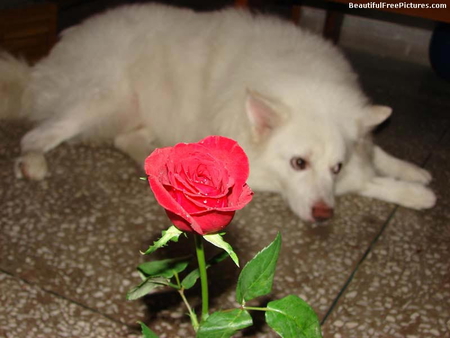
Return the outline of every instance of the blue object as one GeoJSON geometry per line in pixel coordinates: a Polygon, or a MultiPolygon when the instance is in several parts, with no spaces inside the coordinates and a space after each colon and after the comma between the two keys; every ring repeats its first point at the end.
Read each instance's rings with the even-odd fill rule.
{"type": "Polygon", "coordinates": [[[438,23],[433,33],[430,44],[429,55],[431,64],[435,72],[441,77],[449,81],[450,81],[450,24],[444,23],[438,23]]]}

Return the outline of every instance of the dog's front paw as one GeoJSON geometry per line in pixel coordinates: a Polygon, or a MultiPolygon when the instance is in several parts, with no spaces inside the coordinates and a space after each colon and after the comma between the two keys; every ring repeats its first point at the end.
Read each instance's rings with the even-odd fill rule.
{"type": "Polygon", "coordinates": [[[411,166],[407,168],[402,172],[402,179],[407,181],[420,183],[426,185],[430,183],[432,179],[432,176],[429,171],[426,170],[417,166],[411,166]]]}
{"type": "Polygon", "coordinates": [[[47,164],[43,153],[39,152],[29,152],[18,158],[15,163],[15,176],[20,179],[25,178],[31,180],[40,180],[44,179],[47,174],[48,170],[47,164]]]}
{"type": "Polygon", "coordinates": [[[432,190],[420,184],[414,184],[409,190],[407,195],[405,195],[403,200],[401,204],[405,206],[410,208],[419,210],[432,208],[436,203],[436,196],[432,190]]]}

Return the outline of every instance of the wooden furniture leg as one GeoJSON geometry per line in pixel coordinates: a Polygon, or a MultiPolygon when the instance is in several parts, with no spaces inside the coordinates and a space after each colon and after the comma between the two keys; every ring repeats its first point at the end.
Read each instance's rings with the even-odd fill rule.
{"type": "Polygon", "coordinates": [[[324,37],[331,40],[335,44],[337,44],[339,40],[341,28],[342,26],[344,15],[343,13],[332,9],[327,9],[326,13],[326,17],[323,29],[323,33],[322,33],[324,37]]]}

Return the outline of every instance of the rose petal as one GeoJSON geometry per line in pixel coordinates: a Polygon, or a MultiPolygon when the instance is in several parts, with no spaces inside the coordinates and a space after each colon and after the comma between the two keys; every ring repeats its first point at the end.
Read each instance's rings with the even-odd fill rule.
{"type": "Polygon", "coordinates": [[[183,192],[183,191],[170,187],[165,187],[166,189],[176,202],[182,206],[184,210],[190,214],[207,210],[211,209],[209,207],[197,201],[196,201],[188,195],[183,192]]]}
{"type": "MultiPolygon", "coordinates": [[[[212,211],[210,212],[204,212],[197,215],[193,216],[193,221],[199,226],[201,230],[196,232],[201,235],[216,233],[222,230],[231,222],[235,215],[235,211],[222,212],[212,211]]],[[[178,215],[170,211],[166,210],[167,215],[174,225],[179,229],[183,231],[190,232],[194,232],[189,222],[178,215]]]]}
{"type": "MultiPolygon", "coordinates": [[[[208,196],[223,195],[227,190],[225,186],[222,181],[214,183],[212,177],[219,174],[215,173],[211,174],[204,169],[200,168],[200,172],[195,172],[189,177],[185,174],[179,174],[178,172],[173,174],[173,186],[188,193],[197,195],[199,194],[208,196]]],[[[225,178],[229,177],[227,173],[222,174],[225,178]]],[[[190,161],[187,158],[186,161],[190,161]]]]}
{"type": "Polygon", "coordinates": [[[180,230],[186,232],[195,232],[191,226],[191,223],[182,218],[176,214],[172,212],[165,209],[167,215],[170,220],[171,220],[172,224],[180,230]]]}
{"type": "Polygon", "coordinates": [[[165,210],[168,217],[171,221],[173,225],[179,229],[179,230],[187,232],[195,232],[191,226],[192,223],[189,222],[184,219],[176,214],[166,209],[165,210]]]}
{"type": "Polygon", "coordinates": [[[239,210],[243,208],[251,201],[253,196],[253,192],[247,184],[245,184],[245,185],[239,188],[240,187],[235,186],[233,190],[235,190],[233,192],[230,196],[228,200],[228,206],[226,207],[220,208],[216,210],[224,212],[234,210],[239,210]]]}
{"type": "Polygon", "coordinates": [[[174,147],[163,148],[155,150],[145,161],[145,170],[149,177],[149,182],[156,199],[163,206],[174,225],[183,231],[194,231],[200,234],[214,233],[223,229],[232,219],[236,210],[243,208],[252,198],[252,192],[246,183],[249,174],[248,159],[241,147],[233,140],[218,136],[210,136],[197,143],[187,144],[178,144],[174,147]]]}
{"type": "Polygon", "coordinates": [[[232,220],[235,214],[235,211],[220,212],[216,211],[207,212],[203,213],[193,216],[193,217],[197,223],[201,227],[202,231],[201,235],[216,233],[224,229],[232,220]]]}
{"type": "Polygon", "coordinates": [[[149,175],[149,180],[150,186],[154,194],[156,199],[161,206],[165,209],[177,215],[188,223],[189,223],[193,230],[198,233],[202,232],[201,228],[188,212],[175,200],[157,178],[149,175]]]}
{"type": "Polygon", "coordinates": [[[244,185],[248,178],[249,174],[249,163],[248,158],[244,151],[236,141],[222,136],[209,136],[198,142],[208,148],[212,156],[218,160],[228,171],[230,177],[234,177],[236,185],[244,185]]]}
{"type": "Polygon", "coordinates": [[[211,198],[203,196],[194,196],[186,195],[186,198],[190,201],[197,206],[198,210],[199,211],[215,209],[217,210],[221,210],[226,207],[228,207],[228,199],[229,201],[228,195],[225,195],[221,197],[217,198],[215,197],[211,198]]]}
{"type": "Polygon", "coordinates": [[[159,179],[162,184],[169,184],[167,168],[166,164],[171,162],[170,157],[172,150],[171,146],[164,148],[160,148],[155,150],[149,155],[145,161],[144,166],[147,175],[159,179]]]}
{"type": "Polygon", "coordinates": [[[225,167],[211,155],[208,149],[199,144],[178,144],[173,149],[171,158],[180,159],[184,161],[169,161],[167,164],[171,185],[180,189],[190,192],[188,193],[209,195],[214,194],[220,194],[222,190],[227,190],[226,185],[233,183],[228,181],[229,175],[225,167]]]}

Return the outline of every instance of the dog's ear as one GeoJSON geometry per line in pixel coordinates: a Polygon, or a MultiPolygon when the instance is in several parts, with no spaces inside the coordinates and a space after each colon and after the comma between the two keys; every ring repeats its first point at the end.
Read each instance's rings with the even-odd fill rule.
{"type": "Polygon", "coordinates": [[[270,134],[281,122],[281,116],[277,112],[276,108],[277,104],[272,100],[255,91],[247,90],[245,106],[247,115],[251,125],[253,134],[256,141],[262,140],[270,134]]]}
{"type": "Polygon", "coordinates": [[[371,131],[377,126],[389,118],[392,113],[392,108],[387,106],[377,105],[372,105],[369,109],[365,116],[362,119],[362,124],[363,134],[371,131]]]}

